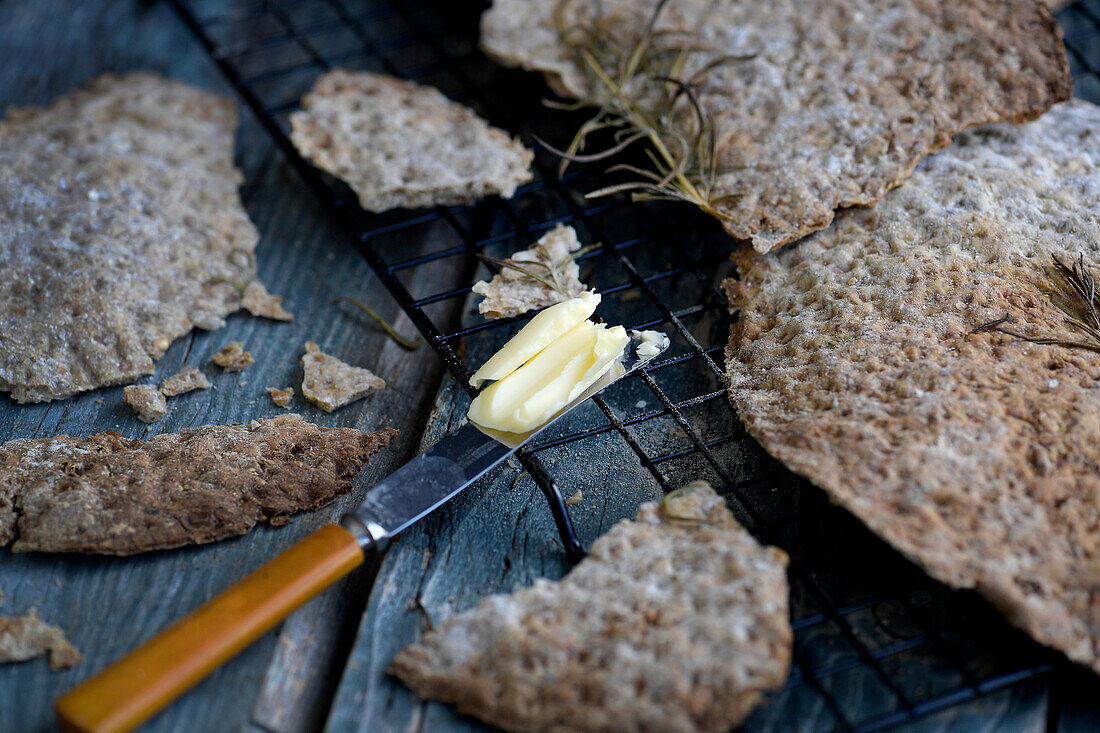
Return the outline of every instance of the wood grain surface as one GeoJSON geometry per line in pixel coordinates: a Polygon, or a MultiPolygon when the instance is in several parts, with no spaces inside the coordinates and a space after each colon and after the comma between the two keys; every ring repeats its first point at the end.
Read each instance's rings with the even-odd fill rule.
{"type": "MultiPolygon", "coordinates": [[[[0,440],[115,430],[132,438],[209,423],[239,422],[281,413],[263,390],[300,384],[302,345],[313,339],[328,353],[372,369],[389,383],[384,391],[327,416],[295,395],[292,408],[318,424],[371,430],[388,424],[401,430],[400,437],[373,459],[353,494],[281,528],[260,527],[244,537],[204,546],[124,558],[0,553],[0,615],[14,615],[34,606],[44,620],[61,626],[86,659],[68,672],[50,673],[44,659],[0,666],[0,731],[52,731],[51,700],[349,507],[378,479],[458,424],[469,402],[430,349],[404,351],[354,308],[331,303],[338,294],[362,299],[410,335],[414,329],[244,105],[236,158],[245,174],[244,204],[262,234],[257,257],[262,279],[297,317],[291,325],[234,315],[223,331],[194,333],[173,343],[147,382],[159,382],[185,364],[197,366],[211,378],[215,388],[169,399],[169,416],[150,427],[138,421],[122,402],[122,387],[102,389],[55,403],[21,406],[0,395],[0,440]],[[208,364],[211,354],[233,339],[243,341],[257,362],[241,373],[226,374],[208,364]]],[[[434,621],[471,606],[487,594],[527,586],[537,577],[559,578],[568,569],[547,508],[535,484],[515,466],[503,466],[399,539],[387,552],[314,600],[151,722],[148,731],[485,731],[476,721],[456,716],[446,706],[420,702],[384,671],[394,652],[434,621]]],[[[0,106],[42,103],[103,71],[145,68],[231,95],[223,76],[167,3],[132,0],[8,0],[0,4],[0,106]]],[[[989,730],[1093,731],[1100,722],[1100,683],[1088,672],[1061,664],[1054,671],[907,724],[906,731],[989,730]]],[[[584,498],[572,513],[586,544],[661,490],[620,435],[609,433],[540,453],[567,494],[580,490],[584,498]]],[[[827,730],[836,718],[799,676],[801,665],[843,665],[850,655],[819,625],[798,628],[803,648],[791,686],[749,720],[749,730],[827,730]]],[[[837,676],[833,696],[887,706],[892,694],[858,668],[837,676]]],[[[445,260],[416,270],[416,287],[433,293],[469,284],[472,273],[445,260]]],[[[791,541],[825,557],[860,528],[852,522],[801,533],[791,541]]],[[[633,437],[653,450],[684,445],[674,420],[652,420],[633,437]]],[[[423,226],[401,236],[401,258],[438,249],[451,233],[423,226]]],[[[431,306],[438,324],[474,323],[473,304],[457,297],[431,306]]],[[[626,385],[608,398],[612,410],[627,414],[653,395],[640,386],[626,385]]],[[[723,404],[694,411],[689,419],[712,430],[734,430],[723,404]]],[[[671,481],[716,477],[700,459],[669,463],[671,481]]],[[[477,364],[505,338],[494,332],[465,342],[467,360],[477,364]]],[[[626,291],[611,302],[615,315],[640,320],[653,316],[626,291]]],[[[796,583],[792,605],[798,618],[820,611],[796,583]]],[[[681,395],[716,387],[712,381],[692,382],[666,377],[681,395]]],[[[671,281],[662,297],[695,299],[691,283],[671,281]]],[[[593,405],[568,418],[574,428],[603,420],[593,405]]],[[[716,316],[692,321],[693,332],[713,334],[725,326],[716,316]]],[[[721,455],[732,467],[754,458],[732,443],[721,455]]],[[[255,2],[203,0],[205,11],[250,6],[255,2]]],[[[870,621],[863,632],[854,611],[855,633],[878,634],[870,621]]],[[[857,567],[875,564],[863,558],[845,558],[857,567]]],[[[856,572],[846,589],[861,582],[856,572]]]]}

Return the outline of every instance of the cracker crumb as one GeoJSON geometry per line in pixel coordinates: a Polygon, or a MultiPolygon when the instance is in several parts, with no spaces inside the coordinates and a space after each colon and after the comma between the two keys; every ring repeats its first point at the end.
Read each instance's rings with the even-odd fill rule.
{"type": "Polygon", "coordinates": [[[281,297],[269,293],[264,285],[259,280],[254,280],[246,286],[242,296],[241,306],[254,316],[281,321],[294,321],[294,316],[283,308],[281,297]]]}
{"type": "Polygon", "coordinates": [[[222,368],[225,372],[232,372],[241,371],[255,362],[250,352],[243,351],[243,344],[240,342],[232,342],[211,357],[211,361],[222,368]]]}
{"type": "Polygon", "coordinates": [[[280,407],[287,408],[294,394],[293,386],[282,389],[271,387],[265,388],[270,396],[272,403],[280,407]]]}
{"type": "Polygon", "coordinates": [[[564,503],[569,506],[575,506],[581,503],[583,499],[583,492],[578,490],[565,499],[564,503]]]}
{"type": "Polygon", "coordinates": [[[178,373],[167,379],[162,383],[160,390],[166,397],[173,397],[193,390],[208,389],[212,386],[208,378],[194,366],[185,366],[178,373]]]}
{"type": "Polygon", "coordinates": [[[353,366],[320,351],[316,343],[308,341],[305,345],[306,352],[301,361],[303,369],[302,394],[305,398],[325,411],[330,412],[364,397],[371,392],[385,388],[385,382],[367,369],[353,366]]]}
{"type": "Polygon", "coordinates": [[[154,385],[129,385],[124,388],[124,400],[133,410],[139,419],[146,423],[152,423],[166,415],[167,408],[165,396],[154,385]]]}
{"type": "Polygon", "coordinates": [[[51,672],[72,667],[82,661],[82,655],[67,639],[64,633],[59,627],[47,624],[38,618],[36,610],[32,607],[24,615],[13,617],[0,617],[0,663],[17,662],[29,660],[48,653],[51,672]]]}
{"type": "Polygon", "coordinates": [[[793,635],[788,616],[787,555],[780,549],[760,545],[731,515],[723,499],[702,481],[672,493],[664,504],[643,503],[634,520],[623,520],[594,542],[587,557],[559,582],[537,580],[532,587],[482,600],[476,607],[441,621],[394,657],[390,670],[420,696],[455,704],[460,712],[512,731],[729,731],[759,703],[763,691],[780,688],[788,673],[793,635]]]}

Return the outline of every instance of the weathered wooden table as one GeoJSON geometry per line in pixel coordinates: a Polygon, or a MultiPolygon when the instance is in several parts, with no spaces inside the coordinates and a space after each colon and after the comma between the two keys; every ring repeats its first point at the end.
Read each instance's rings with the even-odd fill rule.
{"type": "MultiPolygon", "coordinates": [[[[531,478],[506,465],[400,539],[385,554],[317,598],[150,723],[148,730],[482,730],[441,705],[420,703],[383,671],[393,653],[434,620],[470,606],[489,593],[523,587],[538,577],[560,577],[568,568],[548,510],[531,478]]],[[[233,315],[223,331],[194,333],[176,341],[158,364],[156,382],[185,364],[202,367],[213,379],[214,389],[176,397],[166,418],[151,427],[138,422],[121,401],[121,388],[104,389],[54,403],[20,406],[0,396],[0,440],[114,430],[133,438],[208,423],[240,422],[283,412],[269,402],[264,387],[299,385],[302,344],[309,339],[348,362],[366,365],[388,380],[386,391],[327,416],[296,396],[293,408],[319,424],[374,429],[391,424],[402,436],[369,464],[363,487],[392,470],[460,421],[468,400],[429,348],[406,352],[356,309],[331,302],[339,294],[363,300],[409,335],[415,330],[254,116],[243,105],[237,159],[245,174],[244,204],[262,234],[258,257],[261,277],[297,317],[291,325],[233,315]],[[230,340],[243,341],[258,363],[235,375],[209,368],[210,355],[230,340]]],[[[52,699],[357,501],[361,491],[279,529],[261,527],[246,536],[207,546],[122,558],[0,554],[0,614],[11,615],[35,606],[43,618],[64,628],[86,659],[68,672],[50,673],[44,660],[0,667],[0,731],[50,730],[52,699]]],[[[101,72],[145,68],[232,95],[222,72],[169,3],[131,0],[10,0],[0,5],[0,106],[43,103],[101,72]]],[[[792,604],[799,634],[798,666],[789,687],[749,721],[754,730],[830,729],[839,723],[833,706],[865,708],[885,703],[868,670],[878,659],[903,665],[888,674],[895,691],[917,701],[929,696],[938,659],[891,655],[920,635],[901,631],[874,646],[872,636],[891,625],[889,603],[844,606],[839,612],[855,652],[824,626],[842,621],[796,588],[792,604]]],[[[967,699],[906,723],[914,729],[1090,730],[1100,724],[1100,685],[1094,676],[1036,648],[1037,667],[989,692],[973,684],[967,699]]],[[[621,435],[611,430],[540,453],[567,494],[580,489],[585,497],[572,516],[585,543],[662,490],[621,435]]],[[[775,539],[790,547],[824,548],[838,576],[809,573],[832,589],[881,584],[881,575],[918,573],[821,500],[819,494],[775,468],[776,481],[761,489],[764,498],[786,491],[812,519],[775,539]]],[[[923,590],[946,615],[968,613],[994,628],[995,639],[974,647],[975,658],[992,665],[999,639],[1021,647],[1033,646],[973,598],[933,587],[923,590]]],[[[442,260],[415,269],[417,283],[434,292],[468,286],[474,270],[442,260]]],[[[402,259],[437,250],[448,232],[423,226],[396,243],[402,259]]],[[[454,297],[431,306],[434,323],[453,326],[478,322],[466,297],[454,297]]],[[[674,421],[650,420],[632,436],[647,448],[684,438],[674,421]]],[[[608,408],[617,414],[646,408],[646,390],[624,387],[608,408]]],[[[734,432],[725,405],[711,403],[691,419],[734,432]]],[[[669,479],[715,478],[704,464],[670,460],[669,479]]],[[[646,321],[645,305],[622,288],[615,315],[646,321]]],[[[468,361],[475,363],[503,339],[497,334],[466,341],[468,361]]],[[[693,320],[692,332],[719,334],[726,325],[719,314],[693,320]]],[[[768,460],[733,443],[724,455],[732,462],[768,460]]],[[[201,4],[205,14],[257,4],[210,0],[201,4]]],[[[672,298],[692,285],[670,279],[665,297],[672,298]]],[[[681,394],[715,386],[690,383],[681,394]]],[[[556,212],[536,211],[530,216],[544,221],[556,212]]],[[[578,415],[580,426],[601,416],[578,415]]],[[[1090,13],[1100,11],[1098,0],[1088,0],[1090,13]]],[[[476,18],[478,6],[461,9],[476,18]]]]}

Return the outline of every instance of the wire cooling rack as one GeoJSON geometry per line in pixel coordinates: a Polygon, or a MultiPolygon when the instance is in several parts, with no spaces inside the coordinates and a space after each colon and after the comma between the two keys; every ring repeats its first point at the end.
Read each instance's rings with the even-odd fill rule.
{"type": "MultiPolygon", "coordinates": [[[[492,198],[473,205],[371,215],[360,210],[350,189],[307,164],[290,145],[288,116],[321,72],[338,67],[379,71],[433,86],[530,143],[534,135],[564,144],[579,121],[545,109],[540,100],[549,93],[536,76],[492,64],[477,48],[478,2],[417,0],[363,3],[346,0],[271,0],[212,10],[200,0],[170,1],[300,174],[307,181],[460,384],[465,384],[471,370],[459,354],[476,352],[479,339],[496,343],[520,325],[514,319],[457,326],[444,316],[469,297],[469,286],[434,291],[432,278],[417,276],[426,266],[444,261],[473,279],[491,274],[476,255],[508,256],[560,222],[576,227],[582,240],[603,245],[580,258],[583,276],[604,294],[604,315],[631,328],[659,328],[673,336],[673,349],[597,402],[597,418],[553,435],[525,451],[521,461],[549,499],[568,552],[581,553],[559,493],[539,454],[609,433],[619,435],[663,490],[704,475],[727,497],[739,517],[761,540],[781,546],[791,555],[791,607],[795,635],[794,662],[787,686],[748,721],[747,729],[786,728],[813,719],[816,727],[864,731],[884,729],[1046,673],[1065,661],[1011,628],[980,598],[941,587],[878,540],[822,494],[766,456],[745,433],[727,401],[723,354],[731,320],[716,285],[727,268],[731,242],[714,222],[685,206],[632,204],[624,197],[588,201],[583,194],[605,183],[599,168],[578,169],[558,179],[554,157],[541,150],[536,157],[536,178],[508,201],[492,198]],[[403,254],[402,241],[429,234],[439,247],[428,254],[403,254]],[[672,439],[650,440],[658,432],[672,439]]],[[[1083,0],[1060,13],[1078,96],[1100,103],[1100,0],[1083,0]]]]}

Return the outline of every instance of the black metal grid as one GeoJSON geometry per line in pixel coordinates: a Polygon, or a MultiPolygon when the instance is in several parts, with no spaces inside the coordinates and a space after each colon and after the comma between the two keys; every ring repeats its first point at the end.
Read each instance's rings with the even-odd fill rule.
{"type": "MultiPolygon", "coordinates": [[[[479,338],[495,344],[518,326],[515,319],[459,327],[440,316],[439,304],[466,300],[469,286],[434,291],[417,270],[444,260],[471,276],[487,274],[476,253],[503,256],[525,247],[558,222],[575,226],[584,242],[601,242],[603,247],[581,258],[582,272],[606,297],[601,312],[631,328],[660,328],[674,337],[672,351],[595,402],[597,409],[527,449],[521,460],[550,500],[569,552],[580,553],[561,497],[539,455],[605,434],[618,435],[665,491],[702,474],[727,495],[740,519],[763,540],[784,547],[791,556],[792,619],[796,634],[793,669],[786,687],[746,723],[749,729],[817,721],[817,727],[867,731],[886,728],[1049,672],[1064,661],[1010,628],[974,594],[949,592],[881,543],[846,513],[831,506],[820,492],[785,471],[747,437],[727,401],[722,355],[730,323],[717,283],[731,245],[715,223],[684,207],[632,204],[624,197],[593,202],[582,195],[603,183],[600,168],[578,169],[558,180],[552,155],[538,153],[535,179],[507,202],[493,198],[473,205],[371,215],[361,212],[348,188],[304,162],[288,141],[288,115],[321,72],[336,67],[374,70],[432,85],[525,139],[567,140],[578,120],[544,110],[540,99],[549,92],[532,75],[496,67],[477,50],[477,23],[483,4],[445,1],[266,0],[244,3],[231,12],[209,12],[200,0],[170,0],[237,90],[457,379],[465,385],[470,372],[458,342],[476,354],[479,338]],[[440,241],[439,250],[411,257],[402,253],[401,238],[430,231],[440,241]],[[675,438],[653,443],[654,431],[675,438]]],[[[1078,95],[1100,103],[1100,0],[1083,0],[1060,14],[1078,95]]]]}

